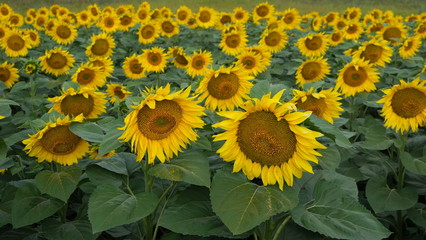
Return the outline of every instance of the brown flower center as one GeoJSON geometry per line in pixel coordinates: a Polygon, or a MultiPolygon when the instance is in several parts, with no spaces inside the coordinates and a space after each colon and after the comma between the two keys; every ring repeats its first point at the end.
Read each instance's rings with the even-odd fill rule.
{"type": "Polygon", "coordinates": [[[240,46],[241,40],[241,36],[238,34],[231,34],[227,36],[226,37],[225,41],[227,46],[230,48],[236,48],[240,46]]]}
{"type": "Polygon", "coordinates": [[[358,71],[354,66],[350,66],[352,67],[347,68],[344,73],[343,76],[344,83],[352,87],[356,87],[360,86],[368,79],[368,75],[366,71],[363,67],[358,67],[358,71]]]}
{"type": "Polygon", "coordinates": [[[187,19],[188,15],[188,14],[187,12],[182,10],[183,11],[179,11],[177,15],[177,18],[181,21],[183,21],[187,19]]]}
{"type": "Polygon", "coordinates": [[[63,25],[59,25],[61,26],[58,26],[56,30],[56,33],[60,38],[64,39],[68,39],[71,35],[72,34],[71,29],[67,26],[63,25]]]}
{"type": "Polygon", "coordinates": [[[411,118],[415,117],[423,112],[426,107],[426,95],[421,91],[417,89],[413,88],[406,88],[397,91],[392,98],[391,103],[392,108],[395,113],[399,116],[403,118],[411,118]]]}
{"type": "Polygon", "coordinates": [[[265,42],[267,46],[273,47],[279,45],[279,44],[281,40],[281,36],[278,32],[274,31],[272,32],[270,32],[265,38],[265,42]]]}
{"type": "Polygon", "coordinates": [[[285,15],[283,19],[283,21],[287,24],[292,24],[294,22],[295,18],[294,14],[293,13],[289,13],[285,15]]]}
{"type": "Polygon", "coordinates": [[[397,27],[388,27],[383,33],[383,38],[388,41],[392,43],[396,43],[397,42],[393,39],[400,39],[402,38],[402,34],[401,30],[397,27]]]}
{"type": "Polygon", "coordinates": [[[108,41],[105,39],[97,39],[91,49],[91,52],[95,55],[102,56],[106,54],[110,48],[108,41]]]}
{"type": "Polygon", "coordinates": [[[307,111],[312,111],[313,113],[314,114],[319,117],[322,117],[323,113],[327,108],[327,106],[324,98],[320,98],[318,99],[312,96],[313,95],[308,95],[306,100],[303,103],[300,98],[296,103],[296,107],[299,109],[301,109],[307,111]]]}
{"type": "Polygon", "coordinates": [[[247,70],[248,69],[252,69],[256,66],[255,62],[256,64],[256,59],[250,56],[245,56],[247,57],[244,57],[241,61],[247,70]]]}
{"type": "Polygon", "coordinates": [[[365,49],[360,55],[361,58],[363,58],[371,63],[375,63],[380,60],[381,57],[383,52],[383,48],[380,46],[379,46],[372,44],[368,44],[365,49]]]}
{"type": "Polygon", "coordinates": [[[156,66],[160,65],[162,61],[162,57],[160,53],[153,52],[149,52],[147,57],[148,61],[151,65],[156,66]]]}
{"type": "Polygon", "coordinates": [[[43,136],[40,140],[41,146],[47,151],[53,154],[61,155],[65,155],[73,152],[77,147],[81,139],[81,138],[70,131],[68,126],[61,125],[56,127],[52,128],[45,132],[43,136]]]}
{"type": "Polygon", "coordinates": [[[132,22],[132,18],[130,16],[124,15],[120,18],[120,24],[123,26],[127,26],[131,24],[132,22]]]}
{"type": "Polygon", "coordinates": [[[118,86],[114,88],[114,92],[113,90],[115,96],[117,96],[120,100],[121,98],[121,100],[125,98],[125,94],[123,92],[121,87],[119,86],[118,86]]]}
{"type": "Polygon", "coordinates": [[[11,75],[10,71],[6,68],[0,68],[0,81],[5,82],[9,80],[11,75]]]}
{"type": "Polygon", "coordinates": [[[305,64],[304,64],[302,68],[301,73],[302,76],[305,81],[312,81],[319,76],[322,70],[320,64],[316,62],[309,62],[305,64]]]}
{"type": "Polygon", "coordinates": [[[134,59],[130,61],[129,66],[130,71],[135,74],[139,74],[143,72],[143,68],[142,66],[137,59],[134,59]]]}
{"type": "Polygon", "coordinates": [[[317,36],[313,36],[310,40],[308,37],[305,41],[305,45],[308,50],[314,51],[320,49],[322,47],[323,41],[321,37],[317,36]]]}
{"type": "Polygon", "coordinates": [[[261,6],[259,6],[256,10],[257,15],[261,17],[266,17],[269,13],[270,11],[268,7],[263,5],[261,6]]]}
{"type": "Polygon", "coordinates": [[[95,71],[91,69],[85,68],[85,69],[79,72],[77,76],[77,82],[81,85],[85,85],[89,84],[95,79],[96,75],[95,71]]]}
{"type": "Polygon", "coordinates": [[[150,25],[145,25],[147,26],[142,27],[141,32],[140,30],[141,34],[141,35],[144,39],[148,39],[152,38],[155,33],[155,29],[154,27],[150,25]]]}
{"type": "Polygon", "coordinates": [[[287,162],[293,155],[296,150],[296,145],[297,143],[295,135],[290,129],[287,121],[283,119],[278,121],[274,113],[265,111],[259,111],[251,113],[239,123],[237,134],[237,142],[241,150],[249,159],[262,165],[272,166],[274,165],[279,166],[283,163],[287,162]]]}
{"type": "Polygon", "coordinates": [[[230,15],[223,15],[220,20],[221,23],[224,24],[231,23],[232,19],[230,15]]]}
{"type": "Polygon", "coordinates": [[[193,56],[192,63],[192,67],[195,69],[199,70],[203,69],[206,63],[204,58],[201,56],[195,56],[194,58],[193,56]]]}
{"type": "Polygon", "coordinates": [[[171,22],[167,21],[166,21],[161,24],[162,30],[166,33],[172,33],[174,31],[175,27],[171,22]]]}
{"type": "Polygon", "coordinates": [[[201,22],[206,23],[210,21],[211,19],[211,13],[208,11],[204,10],[199,13],[199,18],[198,18],[201,22]]]}
{"type": "Polygon", "coordinates": [[[68,61],[66,57],[60,53],[53,53],[49,56],[51,57],[46,58],[46,61],[49,66],[54,69],[60,69],[64,68],[67,64],[68,61]]]}
{"type": "Polygon", "coordinates": [[[69,95],[64,98],[61,102],[60,104],[61,110],[64,115],[75,116],[73,117],[83,114],[84,117],[86,117],[93,111],[94,107],[94,100],[92,96],[88,95],[88,98],[84,97],[83,94],[78,94],[74,95],[69,95]]]}
{"type": "Polygon", "coordinates": [[[7,46],[11,49],[15,51],[18,51],[24,48],[25,46],[25,41],[21,36],[17,35],[13,35],[7,39],[7,46]]]}
{"type": "Polygon", "coordinates": [[[237,94],[239,87],[239,80],[238,76],[231,72],[232,73],[219,73],[218,77],[213,76],[208,83],[208,84],[207,88],[210,95],[217,99],[228,99],[234,96],[237,94]]]}

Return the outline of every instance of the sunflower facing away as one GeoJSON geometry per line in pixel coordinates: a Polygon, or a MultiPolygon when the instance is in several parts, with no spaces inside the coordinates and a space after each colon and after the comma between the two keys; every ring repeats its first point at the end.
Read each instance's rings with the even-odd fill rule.
{"type": "Polygon", "coordinates": [[[254,79],[240,66],[226,68],[222,67],[218,70],[209,70],[200,83],[196,92],[200,94],[199,98],[201,101],[205,99],[205,106],[209,109],[213,111],[217,109],[221,110],[233,110],[234,108],[242,105],[245,99],[249,99],[248,95],[253,85],[249,80],[254,79]]]}
{"type": "Polygon", "coordinates": [[[67,116],[62,119],[58,119],[54,122],[49,122],[44,128],[33,135],[30,135],[28,139],[22,141],[26,145],[24,149],[30,157],[37,157],[38,162],[48,161],[46,162],[56,162],[62,165],[70,165],[78,163],[78,159],[79,159],[85,156],[89,149],[89,143],[80,137],[71,132],[69,128],[70,123],[75,122],[83,122],[83,116],[81,115],[71,120],[68,116],[67,116]]]}
{"type": "Polygon", "coordinates": [[[28,50],[31,46],[30,43],[29,36],[19,33],[21,32],[17,29],[11,29],[6,31],[4,36],[0,42],[1,47],[6,50],[5,51],[6,55],[10,57],[16,57],[25,56],[28,54],[28,50]]]}
{"type": "Polygon", "coordinates": [[[296,83],[302,86],[306,83],[310,82],[314,82],[322,80],[326,75],[330,73],[330,67],[327,61],[327,59],[323,59],[322,57],[318,58],[315,58],[309,59],[302,63],[298,68],[296,72],[296,83]]]}
{"type": "Polygon", "coordinates": [[[75,117],[81,114],[85,118],[97,118],[101,114],[106,112],[106,97],[104,93],[100,92],[95,92],[95,90],[91,88],[83,88],[77,91],[72,88],[70,88],[63,92],[61,96],[46,99],[54,104],[50,111],[54,110],[64,115],[68,116],[75,117]]]}
{"type": "Polygon", "coordinates": [[[401,80],[399,85],[394,85],[391,89],[382,90],[386,94],[377,103],[384,103],[381,113],[385,120],[385,127],[394,129],[398,132],[402,133],[410,131],[416,132],[419,126],[424,126],[426,119],[426,88],[424,85],[426,84],[426,80],[421,80],[418,78],[409,83],[401,80]]]}
{"type": "Polygon", "coordinates": [[[144,67],[142,66],[142,62],[141,55],[132,54],[134,55],[127,57],[126,57],[122,67],[126,76],[127,77],[131,79],[138,79],[146,77],[144,67]]]}
{"type": "Polygon", "coordinates": [[[308,111],[312,111],[313,114],[333,124],[333,118],[339,118],[343,109],[339,106],[342,104],[338,101],[341,100],[340,94],[332,89],[322,90],[319,92],[314,92],[313,87],[307,91],[301,91],[294,89],[293,92],[294,97],[290,102],[295,104],[297,108],[303,110],[308,111]]]}
{"type": "Polygon", "coordinates": [[[388,43],[384,40],[373,39],[371,40],[363,43],[361,47],[355,52],[353,57],[357,60],[362,59],[367,61],[374,66],[385,66],[385,64],[390,62],[393,52],[392,48],[388,46],[388,43]]]}
{"type": "Polygon", "coordinates": [[[189,96],[190,92],[190,88],[173,93],[170,93],[170,86],[168,83],[165,87],[161,87],[156,90],[150,89],[150,94],[138,106],[133,106],[134,110],[124,119],[125,126],[121,128],[124,131],[120,139],[131,144],[132,151],[137,153],[136,161],[141,161],[147,152],[147,160],[149,164],[153,164],[156,157],[163,163],[176,155],[192,141],[196,140],[198,136],[194,128],[202,128],[204,123],[201,117],[204,115],[204,108],[198,105],[198,101],[189,96]]]}
{"type": "Polygon", "coordinates": [[[229,119],[213,125],[213,127],[221,128],[226,131],[213,136],[215,141],[225,141],[221,148],[217,151],[225,162],[233,162],[233,172],[238,172],[242,170],[249,180],[254,178],[261,177],[264,185],[274,185],[278,183],[280,189],[283,190],[284,182],[289,186],[293,186],[293,176],[300,178],[303,172],[308,172],[313,173],[312,167],[308,161],[318,163],[317,156],[322,156],[315,149],[321,149],[326,148],[315,139],[323,135],[322,134],[298,125],[304,121],[310,116],[311,112],[293,112],[294,105],[289,103],[281,104],[279,101],[282,95],[283,91],[281,91],[271,98],[270,94],[265,95],[260,99],[254,99],[248,102],[242,107],[245,111],[229,111],[219,112],[218,114],[229,119]]]}
{"type": "Polygon", "coordinates": [[[66,71],[73,67],[75,61],[72,54],[71,54],[66,50],[62,50],[61,46],[60,48],[55,47],[55,48],[50,50],[46,50],[44,56],[39,57],[40,63],[42,70],[46,72],[54,75],[57,76],[61,75],[66,74],[66,71]]]}
{"type": "Polygon", "coordinates": [[[97,35],[93,35],[91,39],[91,45],[89,45],[86,49],[86,55],[90,57],[110,57],[112,54],[115,47],[115,43],[113,37],[105,33],[102,33],[97,35]]]}
{"type": "Polygon", "coordinates": [[[328,40],[324,35],[323,33],[317,33],[313,34],[310,34],[305,37],[299,39],[296,44],[300,51],[302,55],[306,56],[307,57],[316,57],[323,56],[326,52],[328,49],[328,40]]]}
{"type": "Polygon", "coordinates": [[[164,70],[167,64],[167,57],[165,53],[164,52],[164,48],[154,47],[150,49],[144,49],[142,54],[141,55],[141,65],[145,67],[144,69],[149,72],[151,71],[154,72],[164,72],[164,70]]]}
{"type": "Polygon", "coordinates": [[[353,96],[357,93],[364,92],[370,92],[376,90],[375,83],[379,82],[379,76],[377,71],[378,70],[374,68],[366,61],[361,60],[357,61],[356,60],[346,64],[344,68],[340,70],[336,83],[335,87],[341,91],[346,97],[353,96]]]}
{"type": "Polygon", "coordinates": [[[106,85],[107,87],[106,92],[109,97],[110,97],[109,101],[112,103],[123,101],[126,97],[131,96],[131,92],[127,91],[125,87],[125,86],[118,84],[108,84],[106,85]]]}
{"type": "Polygon", "coordinates": [[[205,75],[208,70],[208,66],[212,63],[212,53],[205,50],[200,50],[200,52],[194,52],[193,55],[188,57],[188,66],[186,69],[186,73],[192,77],[194,78],[194,77],[198,76],[205,75]]]}
{"type": "Polygon", "coordinates": [[[4,62],[4,63],[0,65],[0,81],[4,83],[8,88],[11,88],[18,80],[19,78],[18,71],[19,73],[18,69],[14,68],[14,65],[6,62],[4,62]]]}
{"type": "Polygon", "coordinates": [[[86,63],[81,65],[72,76],[72,81],[77,83],[80,84],[80,87],[85,87],[92,88],[96,89],[105,85],[106,77],[104,73],[101,69],[100,67],[96,67],[91,64],[86,63]]]}

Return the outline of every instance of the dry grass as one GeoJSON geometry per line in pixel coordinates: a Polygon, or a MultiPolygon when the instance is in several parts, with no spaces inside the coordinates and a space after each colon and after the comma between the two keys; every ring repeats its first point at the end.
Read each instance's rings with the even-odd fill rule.
{"type": "MultiPolygon", "coordinates": [[[[426,12],[426,0],[269,0],[268,2],[272,4],[280,11],[290,8],[296,8],[302,13],[307,13],[313,11],[318,11],[321,15],[331,11],[343,12],[347,7],[360,7],[364,13],[373,9],[390,10],[397,14],[404,15],[416,14],[426,12]]],[[[58,4],[66,7],[73,11],[79,11],[91,4],[95,3],[102,7],[110,5],[115,7],[124,4],[132,4],[137,6],[144,1],[138,0],[129,0],[125,1],[121,0],[2,0],[2,2],[9,4],[16,12],[24,13],[29,8],[38,8],[58,4]]],[[[255,0],[156,0],[154,1],[149,1],[152,7],[159,8],[166,6],[175,11],[180,5],[185,5],[196,11],[200,6],[208,6],[214,8],[219,11],[231,11],[236,7],[242,7],[250,12],[257,4],[265,1],[255,0]]]]}

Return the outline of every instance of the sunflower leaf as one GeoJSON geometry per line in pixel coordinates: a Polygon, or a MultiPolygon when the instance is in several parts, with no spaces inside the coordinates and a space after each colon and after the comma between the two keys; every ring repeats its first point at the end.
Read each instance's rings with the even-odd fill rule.
{"type": "Polygon", "coordinates": [[[103,131],[101,127],[95,123],[80,123],[74,122],[70,124],[69,128],[73,133],[87,141],[94,142],[98,142],[96,143],[102,142],[104,135],[103,131]]]}
{"type": "MultiPolygon", "coordinates": [[[[291,211],[293,219],[297,224],[308,230],[320,233],[326,236],[339,239],[351,239],[355,240],[374,239],[382,239],[388,237],[390,233],[365,207],[358,203],[356,199],[348,195],[336,184],[332,184],[325,179],[319,179],[314,188],[307,191],[313,191],[313,199],[305,203],[299,205],[291,211]]],[[[301,194],[307,194],[307,193],[301,190],[301,194]]]]}
{"type": "Polygon", "coordinates": [[[352,147],[352,145],[350,141],[344,136],[340,129],[336,127],[328,122],[312,114],[305,122],[314,126],[317,127],[320,132],[321,132],[326,136],[334,140],[338,146],[346,148],[348,148],[352,147]]]}
{"type": "Polygon", "coordinates": [[[89,221],[85,220],[80,220],[72,221],[64,223],[59,222],[52,219],[48,219],[42,223],[42,227],[43,233],[47,239],[51,240],[55,240],[59,239],[64,240],[89,240],[96,239],[92,233],[92,229],[89,221]]]}
{"type": "Polygon", "coordinates": [[[414,173],[422,175],[426,175],[426,156],[425,156],[418,158],[413,158],[410,154],[406,152],[402,152],[400,155],[401,160],[405,168],[414,173]]]}
{"type": "Polygon", "coordinates": [[[92,194],[89,200],[88,212],[88,216],[92,226],[93,233],[99,232],[118,226],[135,222],[139,220],[153,212],[158,202],[158,197],[152,193],[141,193],[134,195],[126,193],[118,187],[111,185],[99,185],[92,194]]]}
{"type": "Polygon", "coordinates": [[[18,228],[32,224],[40,221],[56,213],[64,204],[62,201],[56,199],[52,199],[42,196],[37,188],[33,183],[29,182],[21,186],[16,193],[14,201],[12,207],[12,223],[14,228],[18,228]]]}
{"type": "Polygon", "coordinates": [[[368,201],[375,212],[378,213],[386,211],[390,211],[403,210],[411,208],[417,201],[418,196],[416,190],[412,187],[405,187],[399,190],[390,188],[386,183],[386,178],[375,177],[377,178],[372,178],[367,182],[366,191],[366,196],[368,201]]]}
{"type": "Polygon", "coordinates": [[[72,166],[60,172],[54,172],[49,170],[45,170],[40,172],[36,175],[35,180],[36,185],[40,191],[54,197],[66,202],[70,196],[76,188],[79,181],[81,174],[81,169],[77,166],[72,166]]]}
{"type": "Polygon", "coordinates": [[[230,229],[233,234],[238,234],[243,233],[255,227],[261,223],[267,220],[274,215],[291,209],[297,205],[298,199],[296,191],[292,188],[285,188],[283,192],[275,186],[264,187],[248,181],[245,175],[241,173],[231,173],[232,169],[226,168],[218,170],[213,179],[210,196],[213,210],[220,218],[225,225],[230,229]]]}
{"type": "Polygon", "coordinates": [[[383,125],[383,123],[377,120],[370,117],[365,119],[365,126],[368,126],[366,130],[365,136],[366,140],[360,144],[362,147],[367,149],[374,150],[384,150],[390,147],[393,143],[393,141],[389,139],[386,135],[386,129],[383,125]]]}
{"type": "Polygon", "coordinates": [[[149,174],[159,178],[165,179],[173,181],[181,181],[200,186],[210,187],[210,177],[209,164],[206,156],[198,151],[187,151],[184,153],[179,155],[179,157],[173,159],[169,162],[162,164],[157,164],[150,168],[148,172],[149,174]]]}

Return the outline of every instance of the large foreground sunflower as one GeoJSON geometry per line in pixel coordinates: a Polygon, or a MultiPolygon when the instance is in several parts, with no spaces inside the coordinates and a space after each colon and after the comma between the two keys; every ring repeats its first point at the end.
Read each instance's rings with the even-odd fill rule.
{"type": "Polygon", "coordinates": [[[375,83],[379,82],[379,76],[377,71],[374,67],[366,61],[360,60],[358,61],[353,61],[347,64],[346,64],[344,68],[340,70],[338,77],[336,81],[336,89],[340,89],[341,92],[346,96],[353,96],[357,93],[364,92],[370,92],[376,90],[375,83]]]}
{"type": "Polygon", "coordinates": [[[77,91],[72,88],[65,90],[61,96],[46,99],[54,103],[54,104],[50,111],[55,110],[60,113],[67,116],[73,116],[75,117],[81,114],[85,118],[96,118],[102,113],[106,112],[105,105],[107,101],[104,93],[99,92],[95,92],[95,90],[90,88],[83,88],[77,91]]]}
{"type": "Polygon", "coordinates": [[[15,68],[13,64],[9,64],[8,62],[4,62],[4,63],[0,65],[0,81],[4,83],[8,88],[10,88],[18,81],[19,77],[18,72],[19,72],[17,68],[15,68]]]}
{"type": "Polygon", "coordinates": [[[79,159],[85,156],[89,149],[89,143],[80,137],[71,132],[69,128],[70,123],[75,122],[82,122],[84,116],[80,115],[72,120],[67,116],[62,119],[58,119],[54,122],[49,122],[44,128],[33,135],[30,135],[28,139],[22,140],[25,145],[24,151],[25,149],[30,157],[37,157],[39,163],[40,162],[45,161],[50,162],[54,161],[62,165],[71,165],[77,163],[79,159]]]}
{"type": "Polygon", "coordinates": [[[394,129],[398,132],[404,133],[411,130],[415,132],[417,131],[419,126],[424,126],[426,119],[426,88],[424,85],[426,84],[426,80],[421,80],[418,78],[409,83],[401,80],[399,85],[394,85],[391,89],[382,90],[385,94],[382,99],[379,100],[378,103],[384,103],[382,110],[382,115],[385,119],[385,127],[394,129]]]}
{"type": "Polygon", "coordinates": [[[282,191],[285,182],[289,186],[293,186],[293,176],[300,178],[303,171],[313,173],[312,167],[308,161],[318,163],[317,157],[322,155],[315,150],[317,148],[326,148],[314,138],[322,136],[322,134],[298,125],[304,121],[310,116],[311,112],[291,112],[294,108],[294,104],[280,104],[279,101],[282,95],[283,91],[281,91],[271,98],[270,94],[265,95],[260,99],[254,99],[246,103],[243,107],[244,111],[229,111],[219,112],[218,114],[229,119],[218,123],[212,126],[224,129],[226,131],[213,136],[215,141],[225,141],[221,148],[217,151],[224,160],[228,162],[234,162],[233,167],[233,172],[239,172],[241,169],[248,179],[252,179],[256,177],[261,177],[264,185],[273,185],[278,182],[279,187],[282,191]]]}
{"type": "Polygon", "coordinates": [[[253,76],[251,76],[240,66],[226,68],[222,67],[218,70],[210,70],[204,77],[200,83],[196,92],[202,94],[199,96],[200,100],[205,100],[206,107],[213,111],[217,109],[221,110],[233,110],[234,108],[242,105],[245,99],[249,99],[248,95],[253,85],[249,80],[253,79],[253,76]]]}
{"type": "Polygon", "coordinates": [[[66,74],[66,71],[73,67],[75,61],[72,54],[71,54],[66,50],[62,50],[61,46],[60,48],[55,47],[55,48],[50,50],[46,50],[44,56],[39,57],[40,63],[42,70],[46,72],[54,75],[57,76],[64,74],[66,74]]]}
{"type": "Polygon", "coordinates": [[[313,87],[306,92],[293,89],[294,98],[290,101],[296,105],[297,109],[301,109],[306,111],[310,111],[317,116],[333,124],[333,118],[339,118],[341,114],[340,113],[344,109],[340,107],[341,103],[338,101],[341,99],[340,94],[332,89],[322,90],[319,92],[314,92],[313,87]]]}
{"type": "Polygon", "coordinates": [[[196,140],[198,136],[194,128],[200,128],[205,125],[201,117],[204,115],[204,108],[198,105],[198,101],[194,100],[194,97],[190,97],[190,88],[173,93],[170,93],[170,86],[168,83],[165,87],[161,87],[155,91],[151,89],[149,95],[138,106],[133,106],[134,110],[124,119],[125,126],[121,128],[125,131],[120,138],[126,142],[130,141],[132,151],[137,153],[136,161],[141,161],[147,152],[147,160],[149,164],[153,164],[156,157],[163,163],[176,155],[192,141],[196,140]]]}

